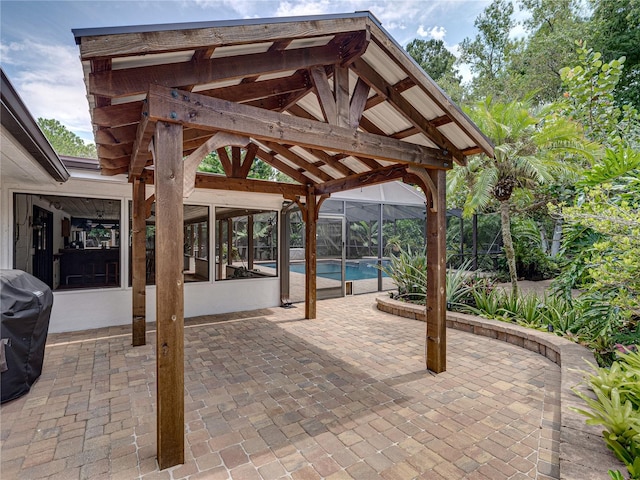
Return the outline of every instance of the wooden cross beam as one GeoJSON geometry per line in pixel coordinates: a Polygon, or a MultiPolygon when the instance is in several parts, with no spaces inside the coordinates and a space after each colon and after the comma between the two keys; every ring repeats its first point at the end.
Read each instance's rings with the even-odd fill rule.
{"type": "Polygon", "coordinates": [[[151,85],[148,96],[148,115],[150,120],[179,123],[197,128],[206,128],[246,135],[256,139],[325,150],[342,152],[348,155],[360,156],[387,161],[418,164],[433,168],[452,168],[452,156],[448,152],[377,135],[361,132],[351,128],[345,128],[326,124],[322,122],[304,119],[245,105],[237,104],[188,92],[151,85]]]}

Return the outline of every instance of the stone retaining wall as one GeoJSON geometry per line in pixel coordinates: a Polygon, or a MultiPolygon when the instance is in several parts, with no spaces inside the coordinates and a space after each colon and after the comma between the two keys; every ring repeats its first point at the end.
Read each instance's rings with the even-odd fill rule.
{"type": "MultiPolygon", "coordinates": [[[[586,408],[584,403],[571,389],[577,388],[586,393],[591,392],[582,384],[583,372],[589,368],[585,361],[596,364],[594,356],[588,349],[554,334],[535,330],[508,323],[455,312],[447,312],[447,327],[492,338],[522,347],[544,356],[558,365],[561,371],[561,381],[560,458],[560,479],[565,480],[609,480],[608,469],[620,470],[623,474],[627,474],[626,468],[606,446],[602,437],[600,426],[590,426],[585,423],[585,417],[573,411],[570,407],[586,408]]],[[[425,321],[425,308],[388,298],[377,298],[377,306],[379,310],[407,318],[425,321]]]]}

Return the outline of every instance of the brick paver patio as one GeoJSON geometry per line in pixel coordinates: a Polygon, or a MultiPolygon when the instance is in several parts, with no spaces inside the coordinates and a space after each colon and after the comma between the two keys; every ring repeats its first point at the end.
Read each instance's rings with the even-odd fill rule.
{"type": "Polygon", "coordinates": [[[318,320],[303,320],[304,308],[263,310],[239,316],[209,316],[189,320],[185,330],[186,464],[159,472],[156,462],[154,333],[149,333],[147,346],[132,348],[127,327],[49,336],[43,373],[28,395],[1,407],[1,477],[21,479],[278,479],[378,479],[558,479],[559,401],[559,367],[538,354],[498,341],[448,329],[448,370],[437,376],[424,371],[424,323],[383,313],[375,308],[375,294],[318,302],[318,320]]]}

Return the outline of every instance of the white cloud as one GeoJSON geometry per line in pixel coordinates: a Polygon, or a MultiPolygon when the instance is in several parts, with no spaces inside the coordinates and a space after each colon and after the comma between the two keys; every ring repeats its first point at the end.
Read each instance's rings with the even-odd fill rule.
{"type": "Polygon", "coordinates": [[[417,31],[417,33],[420,37],[424,37],[433,39],[438,40],[443,40],[446,35],[446,29],[441,26],[434,26],[429,30],[425,30],[424,25],[420,25],[417,31]]]}
{"type": "Polygon", "coordinates": [[[85,139],[93,141],[89,110],[83,78],[82,66],[76,48],[69,46],[39,43],[31,40],[26,40],[2,45],[1,51],[4,64],[14,66],[17,73],[11,76],[11,81],[34,118],[52,118],[58,120],[73,132],[85,139]]]}
{"type": "Polygon", "coordinates": [[[284,1],[280,2],[276,11],[275,15],[279,17],[317,15],[330,13],[332,9],[332,3],[328,0],[306,0],[304,1],[284,1]]]}

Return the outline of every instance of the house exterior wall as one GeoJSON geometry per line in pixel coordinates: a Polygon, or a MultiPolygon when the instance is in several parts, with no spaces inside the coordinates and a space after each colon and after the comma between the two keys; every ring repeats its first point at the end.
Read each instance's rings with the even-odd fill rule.
{"type": "MultiPolygon", "coordinates": [[[[121,207],[121,225],[120,272],[121,286],[116,288],[110,288],[54,291],[54,300],[49,331],[53,333],[126,324],[131,323],[132,311],[132,291],[128,284],[129,272],[129,242],[127,233],[130,229],[128,208],[132,193],[132,186],[122,177],[103,177],[92,172],[72,171],[72,177],[65,183],[30,184],[3,176],[0,179],[0,268],[7,269],[14,268],[14,241],[16,233],[14,218],[14,193],[23,193],[37,195],[64,195],[119,200],[121,207]]],[[[279,278],[241,279],[215,282],[215,262],[210,262],[209,281],[185,283],[185,317],[279,306],[280,301],[279,288],[279,278]]],[[[215,225],[215,208],[221,206],[269,208],[278,211],[282,208],[282,196],[272,195],[205,190],[197,190],[185,203],[209,206],[210,217],[209,222],[211,233],[215,225]]],[[[155,321],[155,286],[146,286],[147,322],[155,321]]],[[[62,213],[54,217],[54,238],[60,238],[60,223],[62,213]]],[[[20,255],[16,260],[18,269],[28,259],[20,255]]],[[[19,240],[24,248],[29,248],[29,239],[24,237],[19,240]]],[[[214,252],[214,237],[212,232],[210,236],[210,252],[214,252]]],[[[147,186],[147,197],[153,193],[153,186],[147,186]]],[[[25,206],[19,206],[20,215],[25,213],[25,206]]]]}

